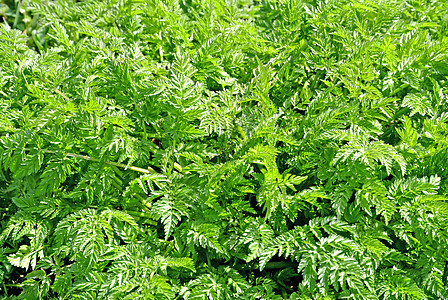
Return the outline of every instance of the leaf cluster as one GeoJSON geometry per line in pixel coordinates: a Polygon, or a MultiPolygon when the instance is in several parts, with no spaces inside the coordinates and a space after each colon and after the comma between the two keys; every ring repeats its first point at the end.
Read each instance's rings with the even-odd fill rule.
{"type": "Polygon", "coordinates": [[[406,0],[263,0],[161,0],[55,1],[25,0],[0,2],[0,284],[2,299],[158,299],[448,299],[448,37],[447,3],[440,1],[406,0]]]}

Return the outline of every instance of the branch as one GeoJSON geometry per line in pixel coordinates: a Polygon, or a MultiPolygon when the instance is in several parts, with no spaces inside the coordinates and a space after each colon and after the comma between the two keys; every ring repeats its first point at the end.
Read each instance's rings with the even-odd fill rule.
{"type": "MultiPolygon", "coordinates": [[[[128,169],[139,172],[149,174],[153,173],[157,173],[154,169],[150,168],[150,167],[146,169],[134,166],[128,166],[124,164],[108,161],[103,161],[103,163],[109,165],[119,167],[126,169],[128,169]]],[[[100,160],[86,155],[82,155],[74,153],[65,152],[65,156],[68,157],[73,157],[91,161],[96,162],[101,162],[100,160]]],[[[54,154],[58,152],[56,151],[42,149],[39,150],[45,153],[50,153],[54,154]]],[[[30,150],[32,149],[26,148],[23,149],[26,150],[30,150]]]]}

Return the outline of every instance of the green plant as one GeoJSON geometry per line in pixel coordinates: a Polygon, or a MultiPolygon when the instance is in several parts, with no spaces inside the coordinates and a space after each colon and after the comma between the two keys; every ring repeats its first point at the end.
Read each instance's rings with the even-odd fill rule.
{"type": "Polygon", "coordinates": [[[448,115],[447,94],[448,56],[448,5],[441,1],[406,0],[382,1],[243,0],[53,1],[26,0],[2,2],[0,33],[0,292],[8,299],[448,299],[448,164],[447,157],[448,115]]]}

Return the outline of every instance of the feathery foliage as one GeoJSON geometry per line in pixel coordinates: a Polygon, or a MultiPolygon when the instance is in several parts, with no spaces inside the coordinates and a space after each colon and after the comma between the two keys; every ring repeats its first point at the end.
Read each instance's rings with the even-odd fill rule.
{"type": "Polygon", "coordinates": [[[107,0],[72,1],[6,0],[0,3],[0,292],[2,299],[290,299],[448,299],[448,21],[446,1],[400,0],[209,0],[107,0]]]}

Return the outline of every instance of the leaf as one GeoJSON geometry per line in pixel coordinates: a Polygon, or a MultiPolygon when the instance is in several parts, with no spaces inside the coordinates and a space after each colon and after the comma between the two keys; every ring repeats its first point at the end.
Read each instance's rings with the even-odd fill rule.
{"type": "Polygon", "coordinates": [[[152,210],[155,214],[159,215],[164,226],[165,237],[166,241],[172,234],[174,229],[179,222],[183,216],[188,216],[188,207],[185,202],[179,201],[174,201],[167,198],[163,198],[154,203],[152,210]]]}
{"type": "Polygon", "coordinates": [[[13,265],[17,267],[25,268],[26,270],[31,266],[32,269],[35,269],[37,261],[37,257],[42,258],[43,256],[42,254],[38,254],[40,251],[40,249],[35,250],[30,247],[26,245],[21,245],[19,249],[15,254],[8,256],[8,261],[13,265]]]}
{"type": "Polygon", "coordinates": [[[410,116],[412,116],[418,113],[423,116],[428,115],[432,115],[433,109],[433,108],[430,101],[427,97],[422,94],[410,94],[405,97],[403,101],[402,106],[411,109],[411,113],[410,116]]]}

